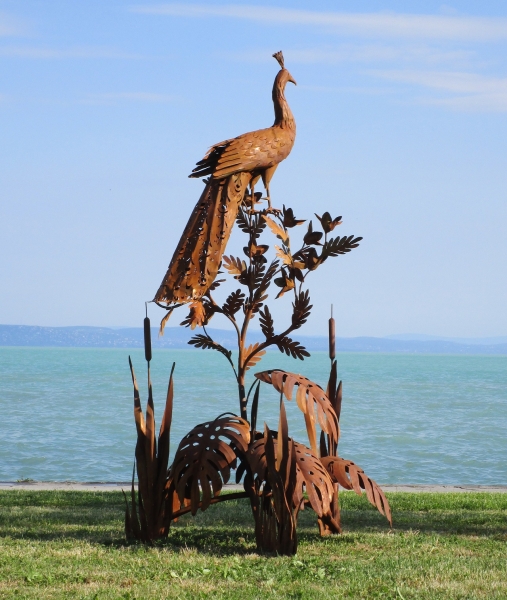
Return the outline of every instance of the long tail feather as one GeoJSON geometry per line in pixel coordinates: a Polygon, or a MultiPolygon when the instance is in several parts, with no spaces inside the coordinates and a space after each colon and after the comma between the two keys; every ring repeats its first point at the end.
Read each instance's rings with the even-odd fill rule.
{"type": "Polygon", "coordinates": [[[153,300],[169,304],[187,302],[201,298],[206,292],[216,277],[238,210],[252,176],[249,172],[242,172],[221,180],[210,179],[192,213],[176,249],[164,278],[153,300]]]}

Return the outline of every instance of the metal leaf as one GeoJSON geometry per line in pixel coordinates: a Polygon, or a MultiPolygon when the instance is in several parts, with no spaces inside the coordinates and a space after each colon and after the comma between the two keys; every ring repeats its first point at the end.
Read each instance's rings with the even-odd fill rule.
{"type": "Polygon", "coordinates": [[[183,322],[180,323],[181,326],[189,327],[193,330],[197,327],[201,327],[206,324],[208,320],[205,308],[201,301],[191,302],[189,309],[189,313],[183,322]]]}
{"type": "MultiPolygon", "coordinates": [[[[309,448],[288,438],[293,443],[296,456],[296,480],[292,497],[292,502],[294,509],[303,504],[305,489],[312,507],[319,517],[329,514],[333,491],[333,485],[330,475],[321,461],[309,448]]],[[[268,482],[268,458],[266,454],[266,434],[256,440],[250,447],[247,454],[248,461],[256,487],[259,491],[268,482]]],[[[278,433],[270,430],[270,437],[273,441],[274,447],[274,455],[278,457],[278,433]]]]}
{"type": "Polygon", "coordinates": [[[229,256],[223,256],[223,265],[225,269],[229,272],[229,274],[233,275],[237,278],[247,269],[245,261],[233,256],[227,257],[229,256]]]}
{"type": "Polygon", "coordinates": [[[273,234],[283,241],[282,242],[286,243],[289,237],[288,232],[269,217],[263,214],[263,218],[273,234]]]}
{"type": "Polygon", "coordinates": [[[230,359],[232,352],[228,350],[216,342],[210,337],[207,335],[197,334],[188,341],[188,344],[193,345],[197,348],[206,349],[212,349],[217,351],[221,353],[229,359],[230,359]]]}
{"type": "MultiPolygon", "coordinates": [[[[245,371],[249,369],[260,361],[262,357],[266,352],[265,350],[259,350],[255,355],[251,357],[245,365],[244,364],[245,371]]],[[[249,357],[261,344],[257,342],[251,345],[250,345],[244,350],[243,355],[245,359],[249,357]]]]}
{"type": "Polygon", "coordinates": [[[222,307],[223,312],[230,317],[233,317],[242,307],[244,303],[245,298],[245,294],[239,289],[230,293],[222,307]]]}
{"type": "Polygon", "coordinates": [[[271,314],[267,305],[266,304],[265,308],[259,311],[259,323],[262,331],[267,340],[275,336],[274,326],[274,322],[271,314]]]}
{"type": "MultiPolygon", "coordinates": [[[[309,448],[298,442],[294,442],[297,462],[297,466],[303,477],[305,487],[311,506],[316,513],[320,517],[329,513],[334,490],[333,489],[333,483],[329,474],[322,462],[309,448]]],[[[302,485],[297,497],[303,497],[302,485]]]]}
{"type": "Polygon", "coordinates": [[[170,470],[170,474],[180,501],[183,505],[185,498],[190,499],[192,513],[194,516],[199,508],[204,511],[209,505],[212,498],[219,495],[223,485],[229,480],[231,469],[235,463],[237,451],[246,452],[250,438],[249,424],[246,420],[234,415],[223,415],[214,420],[196,426],[182,439],[176,452],[173,464],[170,470]]]}
{"type": "Polygon", "coordinates": [[[304,413],[307,431],[312,449],[315,455],[318,455],[315,412],[317,412],[317,418],[322,430],[337,442],[339,435],[339,428],[336,414],[330,401],[322,388],[315,383],[300,375],[280,370],[270,370],[254,374],[261,381],[271,384],[279,392],[284,394],[287,400],[292,400],[293,387],[298,386],[296,401],[300,410],[304,413]]]}
{"type": "Polygon", "coordinates": [[[297,341],[292,339],[287,336],[283,336],[285,337],[278,338],[275,342],[280,351],[295,358],[302,360],[304,360],[304,357],[309,357],[310,353],[297,341]]]}
{"type": "Polygon", "coordinates": [[[380,513],[386,517],[392,528],[392,519],[390,507],[387,499],[384,493],[378,484],[364,473],[364,470],[351,461],[339,457],[331,456],[322,459],[322,463],[325,467],[335,482],[347,490],[354,490],[359,496],[365,490],[369,502],[378,509],[380,513]]]}

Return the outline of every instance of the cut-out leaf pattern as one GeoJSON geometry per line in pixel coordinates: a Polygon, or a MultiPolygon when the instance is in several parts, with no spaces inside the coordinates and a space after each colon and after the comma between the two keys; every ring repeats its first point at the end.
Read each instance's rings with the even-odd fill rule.
{"type": "Polygon", "coordinates": [[[176,452],[170,475],[181,503],[184,504],[185,499],[190,499],[191,511],[194,516],[200,507],[203,512],[209,506],[212,498],[219,495],[223,485],[229,481],[231,469],[235,466],[237,452],[246,453],[250,439],[250,429],[248,421],[234,415],[223,415],[212,421],[197,425],[182,439],[176,452]]]}
{"type": "MultiPolygon", "coordinates": [[[[307,447],[288,438],[293,443],[296,456],[296,467],[297,477],[292,500],[293,508],[301,506],[304,500],[304,492],[306,491],[312,508],[319,517],[329,514],[333,490],[333,484],[330,475],[318,457],[307,447]]],[[[250,467],[257,489],[261,489],[267,480],[268,463],[265,449],[266,436],[264,435],[250,445],[247,456],[250,467]]],[[[269,431],[275,447],[275,457],[278,453],[278,431],[269,431]]]]}
{"type": "Polygon", "coordinates": [[[292,400],[294,387],[297,386],[296,401],[298,406],[305,416],[306,427],[313,454],[318,455],[316,424],[315,412],[317,412],[317,419],[322,430],[329,435],[332,439],[337,441],[339,436],[339,428],[336,414],[330,401],[321,387],[303,376],[281,370],[271,370],[254,374],[256,378],[272,385],[279,393],[283,393],[287,400],[292,400]]]}
{"type": "Polygon", "coordinates": [[[322,262],[329,257],[333,257],[345,254],[349,252],[353,249],[359,246],[359,242],[364,238],[360,237],[355,237],[352,235],[347,237],[342,237],[332,238],[325,243],[322,249],[321,260],[322,262]]]}
{"type": "Polygon", "coordinates": [[[390,507],[387,499],[384,493],[377,483],[366,475],[363,469],[351,461],[335,456],[321,458],[322,463],[325,467],[335,482],[345,489],[350,490],[354,490],[358,495],[362,494],[363,489],[370,503],[378,509],[380,513],[386,517],[392,528],[392,519],[390,507]]]}

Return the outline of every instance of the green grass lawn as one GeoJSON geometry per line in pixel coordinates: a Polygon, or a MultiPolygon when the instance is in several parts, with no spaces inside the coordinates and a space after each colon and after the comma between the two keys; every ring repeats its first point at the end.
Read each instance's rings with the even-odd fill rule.
{"type": "Polygon", "coordinates": [[[123,497],[118,493],[0,491],[0,598],[139,598],[305,598],[349,598],[436,599],[507,598],[507,494],[472,493],[448,494],[387,494],[393,510],[394,527],[391,531],[386,522],[366,501],[350,492],[341,494],[343,535],[326,538],[319,537],[314,514],[308,509],[299,514],[299,552],[295,558],[259,556],[256,552],[249,503],[243,500],[216,505],[193,519],[186,516],[172,528],[169,539],[154,547],[125,543],[123,533],[123,497]]]}

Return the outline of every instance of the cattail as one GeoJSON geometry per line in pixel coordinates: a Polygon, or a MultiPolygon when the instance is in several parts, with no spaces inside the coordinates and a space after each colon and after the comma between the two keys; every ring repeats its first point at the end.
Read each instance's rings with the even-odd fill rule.
{"type": "Polygon", "coordinates": [[[152,359],[151,336],[150,318],[145,317],[144,322],[144,335],[145,357],[148,364],[152,359]]]}
{"type": "Polygon", "coordinates": [[[333,317],[333,307],[331,304],[331,317],[329,320],[329,356],[332,362],[335,358],[335,321],[333,317]]]}

